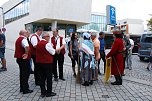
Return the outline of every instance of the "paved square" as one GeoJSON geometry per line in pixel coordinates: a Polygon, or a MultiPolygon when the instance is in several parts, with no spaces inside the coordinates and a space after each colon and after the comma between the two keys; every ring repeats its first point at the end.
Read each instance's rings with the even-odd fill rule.
{"type": "MultiPolygon", "coordinates": [[[[53,81],[53,91],[57,93],[57,96],[45,98],[41,98],[40,95],[40,88],[34,84],[34,76],[30,74],[29,84],[31,89],[35,90],[34,91],[33,93],[23,95],[23,94],[19,92],[19,69],[17,64],[16,63],[14,57],[13,59],[14,51],[11,49],[6,49],[6,55],[8,71],[2,72],[0,72],[0,101],[152,101],[152,71],[147,71],[145,67],[146,67],[147,63],[145,62],[140,62],[137,56],[133,54],[133,70],[125,70],[125,74],[126,74],[123,78],[123,85],[119,86],[114,86],[110,84],[110,82],[108,84],[104,84],[103,81],[103,75],[99,76],[99,77],[98,81],[95,81],[93,85],[86,87],[83,86],[79,84],[76,84],[75,79],[73,76],[72,71],[70,60],[68,56],[66,54],[65,58],[64,71],[64,76],[66,80],[67,81],[63,81],[59,80],[58,82],[53,81]]],[[[115,81],[114,80],[113,76],[110,80],[111,81],[115,81]]],[[[102,64],[101,67],[103,66],[102,64]]]]}

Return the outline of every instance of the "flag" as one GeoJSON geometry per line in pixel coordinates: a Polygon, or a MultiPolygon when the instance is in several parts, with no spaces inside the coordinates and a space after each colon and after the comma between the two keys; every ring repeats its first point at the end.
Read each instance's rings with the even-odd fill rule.
{"type": "Polygon", "coordinates": [[[104,82],[107,83],[110,77],[111,73],[111,62],[112,58],[110,57],[106,59],[106,68],[104,76],[104,82]]]}

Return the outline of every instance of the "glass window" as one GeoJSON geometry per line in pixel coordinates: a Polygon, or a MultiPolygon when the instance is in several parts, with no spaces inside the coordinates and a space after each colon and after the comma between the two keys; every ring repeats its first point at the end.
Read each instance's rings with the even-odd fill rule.
{"type": "MultiPolygon", "coordinates": [[[[20,18],[24,16],[28,13],[29,13],[29,0],[23,0],[23,2],[19,4],[18,4],[12,8],[10,8],[12,9],[7,11],[9,12],[5,13],[4,17],[5,15],[5,20],[8,19],[10,20],[6,22],[10,23],[8,22],[10,22],[20,18]]],[[[6,24],[7,24],[7,23],[6,23],[6,24]]]]}

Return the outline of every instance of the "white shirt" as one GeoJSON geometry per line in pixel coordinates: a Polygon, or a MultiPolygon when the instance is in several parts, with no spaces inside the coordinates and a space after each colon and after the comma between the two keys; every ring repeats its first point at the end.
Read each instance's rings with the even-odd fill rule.
{"type": "MultiPolygon", "coordinates": [[[[60,36],[56,36],[58,37],[55,37],[55,43],[57,39],[57,41],[56,49],[58,49],[60,48],[60,36]]],[[[62,44],[65,45],[66,43],[64,37],[62,40],[62,44]]]]}
{"type": "MultiPolygon", "coordinates": [[[[55,50],[52,45],[53,44],[49,42],[45,45],[45,49],[52,55],[56,54],[55,53],[55,50]]],[[[41,39],[41,40],[45,40],[46,41],[45,39],[41,39]]]]}
{"type": "Polygon", "coordinates": [[[22,47],[23,47],[26,48],[24,47],[29,47],[29,45],[26,37],[21,35],[21,37],[25,37],[24,38],[21,42],[22,47]]]}
{"type": "Polygon", "coordinates": [[[129,39],[131,45],[130,49],[132,50],[134,47],[134,41],[131,39],[129,39]]]}
{"type": "Polygon", "coordinates": [[[56,54],[55,53],[55,49],[53,48],[51,43],[47,43],[45,47],[48,52],[52,55],[56,54]]]}
{"type": "MultiPolygon", "coordinates": [[[[30,42],[31,40],[31,43],[33,47],[37,45],[38,41],[36,36],[32,36],[30,42]]],[[[40,40],[39,34],[38,36],[36,32],[35,35],[37,35],[40,40]]]]}

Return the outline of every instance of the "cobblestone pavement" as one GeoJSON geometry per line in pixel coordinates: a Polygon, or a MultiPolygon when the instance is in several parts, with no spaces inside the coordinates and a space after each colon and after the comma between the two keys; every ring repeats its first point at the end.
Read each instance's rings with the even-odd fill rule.
{"type": "MultiPolygon", "coordinates": [[[[70,65],[70,59],[66,56],[64,68],[64,76],[66,80],[67,81],[63,81],[59,80],[58,82],[53,82],[53,91],[57,93],[57,96],[45,98],[41,98],[40,95],[40,88],[34,84],[34,79],[33,75],[31,75],[29,81],[30,89],[34,89],[34,92],[30,94],[23,94],[19,92],[19,71],[18,66],[15,62],[15,60],[13,57],[14,50],[7,49],[6,52],[7,63],[8,71],[4,72],[0,72],[0,101],[152,101],[152,85],[150,85],[152,74],[151,76],[152,71],[147,71],[145,67],[147,66],[147,62],[140,62],[137,56],[133,54],[133,70],[126,70],[125,72],[126,76],[125,76],[123,81],[123,85],[119,86],[114,86],[110,84],[110,82],[108,84],[104,84],[103,81],[103,75],[99,76],[99,77],[98,81],[95,81],[93,85],[86,87],[83,86],[75,83],[75,79],[72,75],[72,69],[70,65]]],[[[111,81],[115,81],[114,80],[113,76],[110,80],[111,81]]]]}

